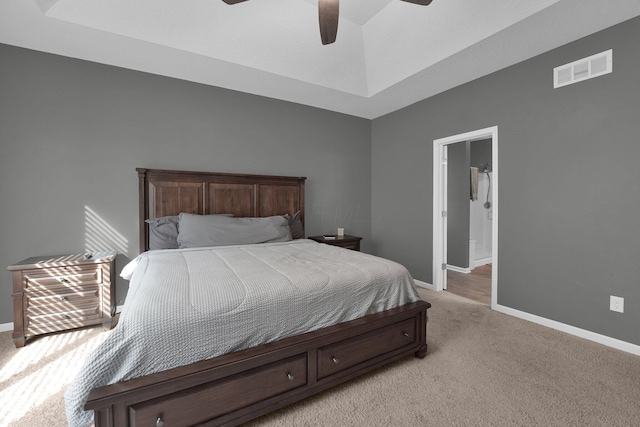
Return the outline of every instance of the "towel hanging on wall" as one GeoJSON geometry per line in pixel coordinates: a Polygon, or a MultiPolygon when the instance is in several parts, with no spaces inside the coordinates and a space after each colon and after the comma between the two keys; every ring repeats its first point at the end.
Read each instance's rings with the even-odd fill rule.
{"type": "Polygon", "coordinates": [[[476,167],[470,167],[470,200],[475,202],[478,198],[478,168],[476,167]]]}

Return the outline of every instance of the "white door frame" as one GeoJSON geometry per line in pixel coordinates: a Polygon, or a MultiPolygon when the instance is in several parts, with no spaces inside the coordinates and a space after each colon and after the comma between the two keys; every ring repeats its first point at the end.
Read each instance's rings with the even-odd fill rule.
{"type": "Polygon", "coordinates": [[[491,196],[493,213],[492,238],[492,282],[491,305],[493,309],[497,306],[498,228],[498,127],[494,126],[478,130],[439,139],[433,141],[433,289],[440,291],[446,289],[446,269],[441,268],[446,261],[447,248],[446,235],[446,179],[444,175],[446,168],[445,149],[446,145],[460,142],[491,139],[492,143],[492,183],[491,196]]]}

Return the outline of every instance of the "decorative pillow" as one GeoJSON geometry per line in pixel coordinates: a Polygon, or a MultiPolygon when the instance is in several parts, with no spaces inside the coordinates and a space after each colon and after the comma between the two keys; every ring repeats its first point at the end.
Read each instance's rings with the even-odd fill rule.
{"type": "Polygon", "coordinates": [[[260,218],[237,218],[214,215],[197,215],[185,213],[180,213],[179,225],[178,242],[180,248],[220,246],[287,241],[292,240],[287,219],[281,216],[276,216],[260,218]]]}
{"type": "Polygon", "coordinates": [[[145,222],[149,224],[149,250],[168,249],[177,249],[179,246],[177,241],[178,233],[178,228],[179,216],[168,216],[152,219],[147,219],[145,222]]]}
{"type": "Polygon", "coordinates": [[[298,211],[292,216],[285,214],[284,216],[288,221],[289,226],[291,234],[293,239],[302,239],[305,237],[304,232],[304,228],[300,216],[302,211],[298,211]]]}

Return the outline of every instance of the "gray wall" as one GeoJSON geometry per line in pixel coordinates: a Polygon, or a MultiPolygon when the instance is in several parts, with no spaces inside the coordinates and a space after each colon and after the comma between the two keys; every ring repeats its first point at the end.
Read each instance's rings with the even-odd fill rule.
{"type": "MultiPolygon", "coordinates": [[[[117,267],[121,269],[128,259],[136,255],[138,247],[138,204],[136,167],[306,176],[306,213],[307,235],[335,232],[337,227],[345,227],[347,233],[363,236],[363,251],[370,250],[371,181],[370,159],[371,121],[303,106],[143,73],[6,46],[0,44],[0,201],[0,267],[0,324],[12,322],[11,275],[4,267],[30,256],[80,252],[86,250],[85,218],[99,216],[104,229],[104,246],[122,248],[117,267]]],[[[119,281],[117,300],[120,305],[126,295],[127,282],[119,281]]]]}
{"type": "Polygon", "coordinates": [[[448,145],[447,170],[447,264],[464,268],[469,268],[470,209],[470,145],[468,141],[448,145]]]}
{"type": "Polygon", "coordinates": [[[377,254],[405,263],[416,279],[432,281],[432,143],[436,139],[497,125],[499,129],[499,241],[498,304],[510,307],[635,344],[640,345],[640,201],[638,184],[640,180],[640,86],[638,82],[640,19],[639,17],[372,121],[372,205],[374,209],[372,233],[377,254]],[[554,67],[613,48],[614,73],[554,90],[551,73],[554,67]],[[625,314],[609,312],[609,294],[625,297],[625,314]]]}

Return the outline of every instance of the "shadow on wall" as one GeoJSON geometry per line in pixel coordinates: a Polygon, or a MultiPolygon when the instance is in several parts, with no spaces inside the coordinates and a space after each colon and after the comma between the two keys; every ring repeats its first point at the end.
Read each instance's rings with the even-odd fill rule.
{"type": "Polygon", "coordinates": [[[121,254],[128,254],[128,240],[113,227],[89,207],[85,205],[85,252],[93,252],[111,250],[115,250],[121,254]]]}
{"type": "Polygon", "coordinates": [[[116,259],[116,304],[120,306],[124,304],[128,288],[128,281],[119,276],[119,272],[130,260],[127,255],[129,250],[129,243],[127,239],[112,226],[93,210],[89,206],[84,206],[85,228],[85,252],[92,252],[109,251],[114,250],[118,252],[116,259]]]}

